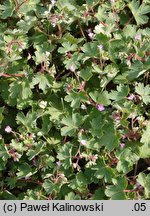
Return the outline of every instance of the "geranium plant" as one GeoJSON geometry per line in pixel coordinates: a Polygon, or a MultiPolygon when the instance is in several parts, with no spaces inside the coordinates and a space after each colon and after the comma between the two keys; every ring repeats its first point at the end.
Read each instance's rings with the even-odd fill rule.
{"type": "Polygon", "coordinates": [[[53,0],[49,1],[35,0],[6,0],[0,2],[0,118],[0,199],[9,199],[58,200],[95,199],[101,200],[116,199],[150,199],[150,175],[149,171],[150,161],[150,111],[150,78],[149,74],[150,68],[150,4],[149,0],[105,0],[53,0]]]}

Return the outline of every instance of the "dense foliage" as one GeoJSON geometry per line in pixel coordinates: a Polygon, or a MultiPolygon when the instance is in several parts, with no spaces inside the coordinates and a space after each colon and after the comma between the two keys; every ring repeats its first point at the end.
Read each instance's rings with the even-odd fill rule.
{"type": "Polygon", "coordinates": [[[56,0],[2,0],[0,6],[0,135],[0,199],[32,199],[36,200],[45,199],[105,199],[150,199],[150,159],[150,111],[150,87],[149,83],[150,59],[150,0],[56,0]]]}

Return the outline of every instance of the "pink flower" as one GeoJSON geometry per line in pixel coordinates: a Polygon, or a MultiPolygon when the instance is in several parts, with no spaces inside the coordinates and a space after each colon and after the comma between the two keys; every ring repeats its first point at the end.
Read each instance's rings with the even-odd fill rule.
{"type": "Polygon", "coordinates": [[[90,30],[92,29],[89,29],[87,30],[89,38],[92,39],[94,38],[94,33],[90,30]]]}
{"type": "Polygon", "coordinates": [[[56,163],[58,167],[60,167],[62,163],[60,162],[62,161],[57,161],[56,163]]]}
{"type": "Polygon", "coordinates": [[[10,133],[12,132],[12,128],[10,126],[6,126],[5,131],[5,132],[10,133]]]}
{"type": "Polygon", "coordinates": [[[81,104],[81,108],[82,110],[86,110],[88,108],[83,104],[81,104]]]}
{"type": "Polygon", "coordinates": [[[129,100],[133,100],[135,98],[134,94],[130,94],[127,98],[129,100]]]}
{"type": "Polygon", "coordinates": [[[115,0],[110,0],[110,1],[113,5],[115,2],[115,0]]]}
{"type": "Polygon", "coordinates": [[[136,186],[138,187],[142,185],[137,181],[136,180],[136,186]]]}
{"type": "Polygon", "coordinates": [[[96,154],[97,155],[93,155],[89,156],[89,159],[94,162],[96,162],[97,158],[98,160],[98,155],[96,154]]]}
{"type": "Polygon", "coordinates": [[[85,146],[87,142],[86,140],[81,140],[81,144],[85,146]]]}
{"type": "Polygon", "coordinates": [[[89,38],[92,39],[93,39],[94,35],[95,34],[91,32],[89,33],[88,34],[89,38]]]}
{"type": "Polygon", "coordinates": [[[51,0],[51,4],[54,5],[55,5],[56,1],[57,0],[51,0]]]}
{"type": "Polygon", "coordinates": [[[123,148],[125,147],[125,143],[120,143],[120,147],[123,148]]]}
{"type": "Polygon", "coordinates": [[[70,71],[74,72],[75,70],[75,69],[74,65],[71,65],[69,69],[70,69],[70,71]]]}
{"type": "Polygon", "coordinates": [[[139,34],[135,35],[135,40],[139,40],[140,41],[141,40],[141,36],[142,35],[139,34]]]}
{"type": "Polygon", "coordinates": [[[77,163],[73,163],[73,167],[76,169],[78,166],[78,164],[77,163]]]}
{"type": "Polygon", "coordinates": [[[97,109],[101,112],[105,110],[105,108],[103,104],[98,104],[97,107],[97,109]]]}
{"type": "Polygon", "coordinates": [[[97,46],[100,52],[101,51],[103,50],[103,45],[99,45],[97,46]]]}

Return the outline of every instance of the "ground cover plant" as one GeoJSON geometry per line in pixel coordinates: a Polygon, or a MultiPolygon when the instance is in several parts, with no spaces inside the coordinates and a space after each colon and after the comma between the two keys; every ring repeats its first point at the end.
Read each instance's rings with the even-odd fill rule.
{"type": "Polygon", "coordinates": [[[0,2],[0,199],[23,199],[44,200],[48,199],[59,200],[64,199],[68,200],[91,199],[103,200],[114,199],[150,199],[150,119],[150,87],[149,83],[150,59],[150,0],[144,0],[50,0],[6,0],[0,2]]]}

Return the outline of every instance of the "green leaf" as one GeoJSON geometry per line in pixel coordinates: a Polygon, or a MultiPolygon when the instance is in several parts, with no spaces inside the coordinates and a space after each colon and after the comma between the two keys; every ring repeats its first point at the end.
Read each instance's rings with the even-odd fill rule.
{"type": "Polygon", "coordinates": [[[94,195],[92,197],[93,200],[105,200],[105,194],[103,189],[99,188],[100,189],[95,190],[94,195]]]}
{"type": "MultiPolygon", "coordinates": [[[[48,134],[48,133],[52,127],[52,122],[51,124],[49,115],[45,115],[43,116],[42,117],[42,131],[44,134],[48,134]]],[[[51,115],[55,114],[56,109],[53,114],[51,112],[51,115]]]]}
{"type": "Polygon", "coordinates": [[[80,192],[85,193],[87,192],[87,187],[88,181],[86,177],[82,171],[81,171],[77,173],[75,179],[74,179],[70,182],[69,187],[70,187],[75,190],[79,190],[80,192]]]}
{"type": "Polygon", "coordinates": [[[0,158],[4,161],[8,161],[6,160],[10,157],[8,153],[8,150],[3,140],[1,138],[0,140],[0,158]]]}
{"type": "MultiPolygon", "coordinates": [[[[59,109],[54,107],[49,107],[47,111],[48,114],[50,114],[50,120],[53,121],[57,121],[55,120],[59,121],[62,114],[62,110],[59,109]]],[[[49,121],[48,119],[47,121],[49,121]]],[[[50,124],[49,122],[48,124],[50,124]]]]}
{"type": "Polygon", "coordinates": [[[25,78],[21,80],[17,80],[11,83],[9,87],[10,96],[9,94],[9,96],[11,100],[11,103],[14,105],[18,103],[18,107],[19,105],[19,103],[24,102],[27,100],[28,101],[32,96],[32,92],[30,87],[29,80],[25,78]]]}
{"type": "Polygon", "coordinates": [[[27,155],[29,160],[32,160],[35,156],[39,155],[41,151],[42,151],[44,146],[45,146],[45,143],[39,142],[41,143],[35,143],[36,147],[35,145],[34,149],[29,149],[27,153],[25,154],[27,155]]]}
{"type": "Polygon", "coordinates": [[[76,129],[71,127],[65,126],[62,128],[61,129],[61,135],[64,136],[70,136],[70,137],[74,135],[76,131],[76,129]]]}
{"type": "Polygon", "coordinates": [[[100,1],[98,0],[88,0],[86,1],[89,7],[90,7],[98,3],[100,1]]]}
{"type": "Polygon", "coordinates": [[[47,194],[51,194],[54,190],[55,192],[55,185],[51,180],[47,179],[46,179],[43,184],[44,185],[42,185],[45,190],[47,194]]]}
{"type": "Polygon", "coordinates": [[[79,187],[82,187],[87,186],[88,182],[88,181],[86,177],[82,171],[78,172],[78,174],[76,176],[76,182],[79,187]]]}
{"type": "Polygon", "coordinates": [[[107,19],[107,17],[106,8],[102,6],[99,6],[98,9],[98,11],[95,15],[95,16],[99,21],[103,21],[107,19]]]}
{"type": "Polygon", "coordinates": [[[26,149],[26,147],[25,147],[23,142],[19,142],[14,139],[12,139],[10,145],[14,150],[15,148],[18,153],[23,153],[26,149]]]}
{"type": "Polygon", "coordinates": [[[0,192],[0,199],[3,200],[16,200],[17,199],[12,193],[7,190],[4,190],[0,192]]]}
{"type": "Polygon", "coordinates": [[[57,158],[61,161],[63,161],[63,164],[62,164],[65,169],[68,169],[72,163],[71,157],[72,153],[72,146],[68,143],[65,145],[60,149],[59,150],[57,156],[57,158]]]}
{"type": "Polygon", "coordinates": [[[149,158],[150,156],[150,122],[149,120],[146,127],[146,131],[145,129],[142,135],[141,140],[140,140],[143,144],[139,149],[140,153],[140,157],[143,158],[149,158]]]}
{"type": "Polygon", "coordinates": [[[37,10],[37,6],[40,2],[40,0],[33,0],[35,1],[31,0],[27,0],[29,1],[25,1],[25,3],[23,3],[19,9],[19,12],[25,15],[29,12],[32,11],[36,11],[37,10]]]}
{"type": "Polygon", "coordinates": [[[99,141],[101,145],[105,146],[109,151],[111,151],[116,147],[119,145],[119,136],[115,132],[113,124],[110,121],[110,123],[105,125],[103,128],[103,134],[100,139],[99,141]]]}
{"type": "Polygon", "coordinates": [[[147,23],[149,18],[146,14],[150,13],[150,6],[144,3],[143,2],[140,6],[140,1],[138,0],[134,0],[128,4],[131,11],[136,21],[137,25],[141,25],[147,23]]]}
{"type": "Polygon", "coordinates": [[[142,173],[139,173],[137,181],[144,187],[145,198],[148,199],[150,198],[150,174],[146,175],[147,174],[140,172],[142,173]]]}
{"type": "Polygon", "coordinates": [[[127,173],[133,169],[133,165],[136,164],[140,157],[139,158],[138,151],[136,154],[132,148],[130,147],[126,147],[126,148],[116,151],[116,156],[118,159],[117,169],[119,173],[120,172],[127,173]]]}
{"type": "Polygon", "coordinates": [[[45,163],[46,167],[49,169],[50,168],[54,168],[55,167],[55,163],[53,162],[55,162],[55,158],[54,157],[49,155],[50,154],[46,154],[45,156],[44,154],[44,158],[43,156],[45,163]]]}
{"type": "Polygon", "coordinates": [[[98,102],[99,92],[97,91],[91,91],[89,94],[89,95],[92,99],[94,101],[97,103],[98,102]]]}
{"type": "Polygon", "coordinates": [[[119,71],[119,67],[114,63],[107,65],[104,70],[104,73],[106,73],[108,78],[109,78],[109,80],[113,79],[118,73],[119,71]]]}
{"type": "Polygon", "coordinates": [[[43,195],[42,197],[43,193],[41,193],[41,191],[38,187],[37,189],[31,190],[29,189],[27,190],[25,195],[21,196],[21,193],[20,196],[16,197],[20,200],[22,200],[24,196],[25,201],[26,200],[43,200],[43,195]]]}
{"type": "Polygon", "coordinates": [[[141,95],[143,101],[146,105],[150,103],[150,85],[146,85],[145,88],[143,83],[138,83],[138,84],[135,88],[135,92],[139,94],[140,95],[141,95]]]}
{"type": "Polygon", "coordinates": [[[91,122],[90,121],[91,125],[91,132],[93,136],[101,137],[103,133],[102,132],[102,128],[104,127],[105,123],[105,121],[102,115],[98,115],[100,116],[97,116],[97,118],[93,118],[91,122]]]}
{"type": "Polygon", "coordinates": [[[43,44],[36,44],[35,42],[34,46],[36,50],[35,52],[35,56],[34,58],[37,65],[43,62],[47,62],[50,58],[50,55],[53,50],[54,47],[46,42],[41,43],[43,44]]]}
{"type": "Polygon", "coordinates": [[[16,119],[18,124],[23,125],[25,128],[26,126],[26,129],[30,131],[32,127],[33,129],[36,125],[37,114],[34,112],[29,111],[26,116],[25,116],[23,112],[19,112],[17,115],[16,119]]]}
{"type": "Polygon", "coordinates": [[[26,81],[22,81],[21,85],[22,89],[21,94],[22,99],[24,100],[31,97],[32,96],[32,92],[30,88],[29,82],[27,79],[26,81]]]}
{"type": "Polygon", "coordinates": [[[0,123],[1,123],[4,117],[2,113],[3,113],[4,109],[4,107],[0,107],[0,123]]]}
{"type": "Polygon", "coordinates": [[[81,103],[82,102],[86,102],[87,101],[87,97],[85,92],[81,91],[82,92],[76,92],[72,91],[66,96],[65,97],[65,101],[70,102],[71,102],[71,107],[74,108],[79,108],[81,103]]]}
{"type": "Polygon", "coordinates": [[[74,53],[70,59],[68,59],[68,58],[64,60],[65,68],[69,70],[70,70],[71,67],[75,68],[73,69],[78,69],[80,65],[80,61],[81,61],[83,57],[83,53],[74,52],[74,53]]]}
{"type": "Polygon", "coordinates": [[[2,157],[1,159],[0,157],[0,171],[1,171],[5,170],[7,162],[8,161],[3,161],[2,157]]]}
{"type": "Polygon", "coordinates": [[[62,124],[67,125],[61,128],[61,135],[64,136],[68,136],[66,135],[70,136],[74,135],[74,134],[78,129],[81,124],[83,124],[84,119],[83,118],[80,114],[76,113],[72,114],[72,117],[70,116],[67,117],[62,119],[62,124]]]}
{"type": "Polygon", "coordinates": [[[0,35],[4,33],[7,29],[7,24],[5,23],[0,23],[0,35]]]}
{"type": "Polygon", "coordinates": [[[19,22],[18,20],[17,26],[18,26],[20,30],[22,30],[26,33],[33,27],[35,26],[37,22],[37,18],[34,16],[25,16],[23,21],[23,19],[22,18],[19,22]]]}
{"type": "Polygon", "coordinates": [[[143,64],[143,63],[139,61],[135,61],[131,66],[127,72],[126,76],[128,80],[132,81],[144,74],[146,71],[146,69],[144,69],[143,64]]]}
{"type": "Polygon", "coordinates": [[[34,169],[31,168],[29,164],[25,162],[25,163],[22,164],[18,166],[18,172],[16,174],[18,179],[19,179],[32,176],[33,174],[37,172],[37,171],[34,167],[34,169]]]}
{"type": "Polygon", "coordinates": [[[137,26],[135,25],[128,25],[124,28],[124,32],[123,33],[127,39],[129,37],[130,38],[134,38],[136,34],[137,26]]]}
{"type": "Polygon", "coordinates": [[[15,99],[19,96],[20,92],[22,92],[21,82],[20,81],[18,82],[19,81],[14,81],[11,85],[10,83],[9,93],[10,91],[10,96],[11,98],[15,98],[15,99]]]}
{"type": "Polygon", "coordinates": [[[80,72],[79,76],[83,78],[84,80],[88,81],[92,76],[92,72],[90,67],[85,68],[87,69],[82,69],[80,72]]]}
{"type": "Polygon", "coordinates": [[[14,177],[10,176],[12,177],[7,177],[6,179],[8,186],[9,184],[10,189],[11,189],[15,188],[17,181],[17,177],[15,175],[14,177]]]}
{"type": "Polygon", "coordinates": [[[129,91],[129,87],[121,84],[117,86],[117,91],[112,90],[110,94],[109,93],[110,99],[117,101],[115,102],[117,102],[121,100],[127,99],[126,98],[127,94],[128,96],[129,91]]]}
{"type": "Polygon", "coordinates": [[[12,16],[15,8],[13,3],[14,2],[10,0],[6,0],[4,3],[4,5],[0,5],[0,11],[2,11],[1,14],[1,18],[4,19],[5,19],[12,16]]]}
{"type": "Polygon", "coordinates": [[[75,0],[70,0],[72,1],[68,0],[58,0],[57,4],[59,5],[57,6],[63,9],[67,8],[70,12],[71,11],[76,10],[76,4],[75,0]]]}
{"type": "Polygon", "coordinates": [[[125,42],[124,40],[119,38],[120,39],[115,39],[111,41],[109,41],[109,51],[108,49],[109,53],[109,56],[110,60],[116,64],[117,62],[115,61],[119,58],[118,53],[122,52],[126,52],[126,47],[125,42]]]}
{"type": "Polygon", "coordinates": [[[126,189],[127,185],[127,181],[125,177],[120,177],[116,179],[113,179],[113,181],[114,185],[106,186],[106,188],[105,192],[106,196],[110,197],[111,200],[125,200],[126,198],[126,196],[124,190],[126,189]]]}
{"type": "Polygon", "coordinates": [[[69,42],[71,44],[77,44],[83,41],[83,38],[75,38],[74,36],[67,32],[61,39],[62,43],[63,46],[63,42],[69,42]]]}
{"type": "Polygon", "coordinates": [[[103,91],[103,92],[99,94],[97,101],[97,103],[102,104],[105,106],[107,106],[111,104],[111,101],[109,99],[109,95],[108,91],[103,91]]]}
{"type": "Polygon", "coordinates": [[[79,195],[75,195],[75,193],[71,192],[70,192],[65,196],[65,200],[80,200],[81,199],[79,195]]]}
{"type": "Polygon", "coordinates": [[[119,160],[117,164],[117,168],[116,166],[118,172],[121,172],[119,173],[123,172],[125,174],[129,173],[133,168],[133,166],[131,166],[129,162],[125,160],[119,160]]]}
{"type": "Polygon", "coordinates": [[[64,47],[60,47],[58,50],[59,53],[66,53],[70,51],[75,51],[77,49],[77,45],[76,44],[72,44],[69,42],[63,42],[62,45],[64,47]]]}
{"type": "Polygon", "coordinates": [[[98,160],[97,163],[98,164],[91,169],[97,170],[96,171],[94,175],[95,177],[96,175],[96,178],[100,179],[104,178],[104,180],[106,183],[110,183],[111,182],[113,177],[114,177],[114,173],[112,168],[108,167],[104,162],[103,160],[98,160]]]}
{"type": "Polygon", "coordinates": [[[103,117],[100,113],[97,117],[98,118],[93,118],[91,122],[91,134],[97,138],[98,138],[98,143],[99,141],[100,146],[104,146],[110,151],[114,149],[114,148],[118,146],[119,142],[119,135],[115,132],[114,127],[114,125],[112,119],[108,118],[108,119],[103,117]]]}
{"type": "Polygon", "coordinates": [[[85,43],[83,47],[82,46],[82,50],[84,53],[86,58],[87,58],[90,57],[88,58],[92,57],[95,58],[93,57],[98,57],[99,54],[97,45],[99,45],[95,42],[88,42],[90,43],[85,43]]]}
{"type": "Polygon", "coordinates": [[[31,88],[34,88],[32,87],[38,84],[40,89],[45,92],[46,90],[47,89],[51,87],[52,85],[52,77],[48,74],[39,73],[35,75],[33,79],[31,84],[31,88]]]}
{"type": "Polygon", "coordinates": [[[150,145],[150,121],[148,121],[146,127],[146,131],[145,129],[142,135],[141,142],[146,145],[150,145]]]}

